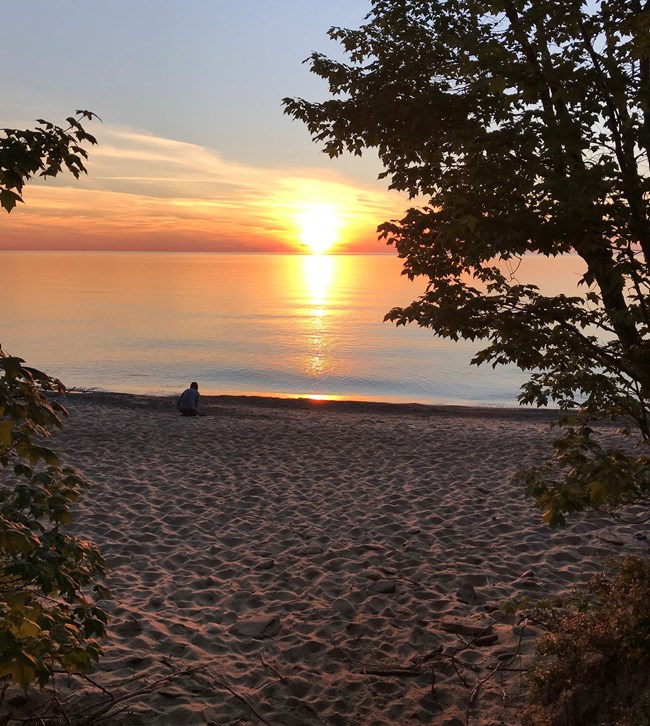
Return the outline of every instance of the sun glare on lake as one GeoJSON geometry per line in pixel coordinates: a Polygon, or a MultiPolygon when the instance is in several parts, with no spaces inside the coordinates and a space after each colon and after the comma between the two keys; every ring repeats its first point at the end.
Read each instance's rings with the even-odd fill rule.
{"type": "Polygon", "coordinates": [[[298,213],[297,220],[300,231],[300,242],[313,254],[322,254],[330,250],[338,242],[338,233],[341,221],[338,213],[334,205],[321,203],[322,204],[311,204],[305,207],[298,213]]]}

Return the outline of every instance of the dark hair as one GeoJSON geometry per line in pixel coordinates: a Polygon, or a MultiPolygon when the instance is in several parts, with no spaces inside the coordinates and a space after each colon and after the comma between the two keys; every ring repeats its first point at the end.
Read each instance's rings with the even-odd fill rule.
{"type": "Polygon", "coordinates": [[[198,384],[197,382],[193,382],[190,384],[190,388],[198,390],[198,384]]]}

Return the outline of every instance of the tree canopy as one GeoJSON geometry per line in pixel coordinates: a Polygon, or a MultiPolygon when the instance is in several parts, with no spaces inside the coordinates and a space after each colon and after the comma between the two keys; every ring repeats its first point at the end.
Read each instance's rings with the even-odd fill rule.
{"type": "Polygon", "coordinates": [[[590,506],[616,508],[632,502],[650,504],[650,467],[647,449],[650,440],[650,223],[648,215],[650,128],[650,2],[646,0],[565,0],[376,0],[360,29],[330,28],[329,35],[343,46],[345,62],[313,53],[308,61],[313,72],[328,82],[331,98],[322,102],[284,98],[285,112],[306,124],[312,136],[331,157],[377,149],[390,188],[407,192],[417,203],[400,219],[381,224],[379,233],[404,261],[404,275],[428,277],[426,292],[407,307],[392,309],[385,317],[399,325],[413,322],[447,338],[485,341],[473,363],[514,364],[531,374],[520,395],[520,402],[578,411],[578,418],[566,419],[554,461],[523,476],[550,524],[562,524],[566,514],[590,506]],[[586,266],[580,295],[545,296],[535,286],[518,282],[511,263],[529,252],[550,257],[579,254],[586,266]],[[608,444],[595,435],[589,421],[603,416],[623,421],[641,447],[608,444]]]}

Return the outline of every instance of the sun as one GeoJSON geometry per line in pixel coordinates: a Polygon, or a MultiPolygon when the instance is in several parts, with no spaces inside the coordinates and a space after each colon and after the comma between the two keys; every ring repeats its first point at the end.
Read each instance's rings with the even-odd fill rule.
{"type": "Polygon", "coordinates": [[[341,222],[339,214],[333,205],[323,203],[306,205],[298,214],[297,219],[300,232],[300,242],[314,254],[323,254],[333,247],[338,240],[338,232],[341,222]]]}

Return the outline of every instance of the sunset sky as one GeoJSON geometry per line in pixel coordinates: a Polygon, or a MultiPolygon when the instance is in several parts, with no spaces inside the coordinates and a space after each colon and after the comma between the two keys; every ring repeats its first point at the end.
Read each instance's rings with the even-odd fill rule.
{"type": "Polygon", "coordinates": [[[90,109],[104,120],[87,126],[101,144],[91,150],[88,176],[77,183],[72,177],[33,183],[25,188],[25,203],[1,218],[0,249],[88,249],[256,252],[298,252],[334,243],[331,252],[388,252],[375,233],[377,224],[401,214],[409,203],[404,196],[386,190],[385,182],[376,181],[381,168],[375,156],[329,160],[311,140],[305,127],[282,114],[281,99],[288,95],[323,101],[328,93],[324,82],[311,74],[302,62],[313,50],[340,56],[340,49],[325,34],[330,26],[358,27],[371,6],[369,0],[170,0],[31,0],[4,6],[0,48],[0,95],[3,100],[0,127],[27,128],[39,117],[61,124],[77,109],[90,109]]]}

